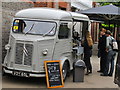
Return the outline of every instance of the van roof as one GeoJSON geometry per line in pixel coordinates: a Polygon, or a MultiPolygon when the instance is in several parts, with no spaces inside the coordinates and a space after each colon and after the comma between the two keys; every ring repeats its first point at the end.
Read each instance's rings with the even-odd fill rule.
{"type": "Polygon", "coordinates": [[[72,18],[76,20],[80,20],[89,21],[89,20],[88,16],[83,14],[72,12],[70,12],[72,16],[72,18]]]}
{"type": "Polygon", "coordinates": [[[52,8],[47,8],[43,7],[45,8],[31,8],[22,10],[16,13],[15,17],[24,18],[39,19],[47,19],[50,20],[48,19],[53,20],[71,20],[72,18],[70,13],[65,11],[60,10],[52,8]]]}

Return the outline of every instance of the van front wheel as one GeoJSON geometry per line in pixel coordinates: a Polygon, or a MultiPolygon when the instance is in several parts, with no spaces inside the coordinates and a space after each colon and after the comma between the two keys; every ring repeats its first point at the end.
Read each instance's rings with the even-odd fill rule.
{"type": "Polygon", "coordinates": [[[5,76],[5,72],[2,66],[2,76],[5,76]]]}
{"type": "Polygon", "coordinates": [[[69,66],[67,62],[64,62],[62,69],[63,77],[64,82],[66,78],[69,71],[69,66]]]}

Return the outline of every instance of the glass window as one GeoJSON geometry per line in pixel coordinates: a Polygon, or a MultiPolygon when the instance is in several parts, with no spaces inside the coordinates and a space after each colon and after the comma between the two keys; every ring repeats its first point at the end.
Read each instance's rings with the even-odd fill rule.
{"type": "Polygon", "coordinates": [[[70,29],[68,27],[68,23],[61,23],[60,26],[58,36],[59,39],[67,39],[69,37],[70,29]]]}
{"type": "Polygon", "coordinates": [[[15,20],[13,24],[13,32],[16,33],[23,33],[28,34],[43,35],[54,35],[55,33],[56,27],[56,23],[52,22],[45,22],[35,21],[21,20],[15,20]]]}

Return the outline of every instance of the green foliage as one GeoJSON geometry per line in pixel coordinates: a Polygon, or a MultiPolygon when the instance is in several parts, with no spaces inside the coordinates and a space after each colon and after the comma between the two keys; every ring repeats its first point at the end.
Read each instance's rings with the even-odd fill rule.
{"type": "MultiPolygon", "coordinates": [[[[115,24],[117,25],[111,24],[110,23],[110,28],[118,27],[119,26],[120,28],[120,25],[115,24]]],[[[109,27],[109,25],[107,24],[100,24],[104,27],[109,27]]]]}
{"type": "Polygon", "coordinates": [[[101,7],[102,6],[112,4],[116,6],[120,7],[120,1],[118,2],[100,2],[101,7]]]}
{"type": "MultiPolygon", "coordinates": [[[[118,7],[120,7],[120,1],[118,2],[100,2],[100,5],[103,6],[112,4],[118,7]]],[[[120,28],[120,25],[118,25],[114,26],[114,24],[110,24],[110,28],[118,27],[119,26],[120,28]]],[[[107,27],[108,29],[109,25],[107,24],[102,24],[103,27],[107,27]]]]}

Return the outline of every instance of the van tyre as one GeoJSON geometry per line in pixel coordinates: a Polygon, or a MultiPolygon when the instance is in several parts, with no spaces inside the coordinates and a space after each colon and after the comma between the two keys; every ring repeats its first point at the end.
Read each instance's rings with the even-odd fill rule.
{"type": "Polygon", "coordinates": [[[66,78],[69,74],[70,70],[68,62],[64,62],[62,69],[63,77],[64,82],[66,78]]]}
{"type": "Polygon", "coordinates": [[[5,73],[2,67],[2,76],[5,76],[5,73]]]}

